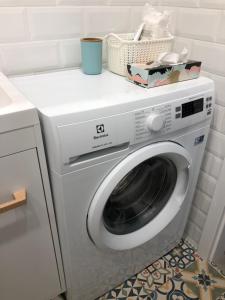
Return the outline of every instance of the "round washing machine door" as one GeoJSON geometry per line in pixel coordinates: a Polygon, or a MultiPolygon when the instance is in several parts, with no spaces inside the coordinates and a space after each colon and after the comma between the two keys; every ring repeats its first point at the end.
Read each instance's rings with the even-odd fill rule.
{"type": "Polygon", "coordinates": [[[129,155],[116,166],[103,181],[99,187],[93,199],[89,209],[87,221],[88,232],[95,245],[101,248],[109,248],[115,250],[126,250],[134,248],[148,241],[154,237],[170,223],[179,211],[186,195],[191,176],[191,158],[187,151],[181,146],[172,142],[160,142],[142,148],[129,155]]]}

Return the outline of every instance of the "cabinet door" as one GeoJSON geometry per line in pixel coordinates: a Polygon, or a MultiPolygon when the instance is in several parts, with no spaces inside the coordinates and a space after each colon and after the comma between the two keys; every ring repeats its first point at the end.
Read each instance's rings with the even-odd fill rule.
{"type": "Polygon", "coordinates": [[[32,149],[22,152],[0,158],[0,204],[5,203],[12,199],[12,194],[24,188],[26,189],[27,195],[27,202],[19,207],[0,213],[0,300],[49,300],[55,296],[60,292],[60,285],[55,254],[47,210],[37,154],[36,149],[32,149]]]}

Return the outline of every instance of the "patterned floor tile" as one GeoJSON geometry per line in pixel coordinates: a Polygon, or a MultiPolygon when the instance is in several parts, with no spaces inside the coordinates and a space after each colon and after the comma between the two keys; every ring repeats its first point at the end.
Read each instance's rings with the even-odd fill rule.
{"type": "Polygon", "coordinates": [[[129,279],[106,294],[97,300],[225,300],[225,278],[222,273],[215,266],[208,263],[202,259],[189,243],[181,241],[177,247],[176,247],[162,258],[152,264],[135,276],[129,279]]]}
{"type": "Polygon", "coordinates": [[[225,292],[225,278],[214,268],[206,261],[198,257],[198,259],[188,267],[184,270],[182,270],[182,279],[188,286],[200,299],[205,300],[220,300],[224,298],[225,292]]]}
{"type": "Polygon", "coordinates": [[[137,278],[140,282],[147,293],[149,294],[156,289],[165,283],[171,278],[173,278],[176,274],[176,270],[170,267],[168,263],[164,260],[163,259],[159,259],[159,260],[155,262],[147,268],[138,274],[137,273],[137,278]]]}
{"type": "Polygon", "coordinates": [[[218,297],[217,300],[225,300],[225,293],[224,293],[218,297]]]}
{"type": "Polygon", "coordinates": [[[138,300],[147,299],[148,294],[143,287],[141,283],[137,278],[137,276],[133,276],[122,284],[118,286],[103,296],[104,297],[99,298],[99,300],[122,300],[126,299],[133,300],[138,300]]]}
{"type": "Polygon", "coordinates": [[[176,270],[176,272],[178,272],[184,269],[194,262],[196,258],[198,255],[192,247],[187,243],[182,240],[181,241],[177,247],[176,247],[163,257],[168,263],[170,267],[175,268],[176,270]]]}
{"type": "Polygon", "coordinates": [[[156,291],[152,292],[151,296],[151,300],[199,300],[198,296],[193,292],[181,278],[181,274],[179,274],[175,276],[175,277],[171,279],[166,283],[157,289],[156,291]]]}

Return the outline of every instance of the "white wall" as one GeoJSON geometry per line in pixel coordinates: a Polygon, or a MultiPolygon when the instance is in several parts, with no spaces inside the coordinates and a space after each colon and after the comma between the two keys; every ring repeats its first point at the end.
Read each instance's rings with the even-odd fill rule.
{"type": "MultiPolygon", "coordinates": [[[[131,32],[137,27],[141,20],[142,5],[147,1],[144,0],[0,0],[0,68],[7,74],[20,74],[59,68],[80,66],[80,51],[79,38],[85,36],[102,36],[109,32],[131,32]]],[[[201,237],[202,231],[213,196],[215,192],[217,181],[220,175],[221,167],[225,154],[225,0],[153,0],[152,3],[165,6],[173,12],[171,31],[177,36],[174,49],[179,50],[184,46],[188,47],[191,58],[202,60],[205,74],[215,80],[217,90],[215,114],[204,160],[191,214],[186,231],[194,242],[198,243],[201,237]]]]}
{"type": "MultiPolygon", "coordinates": [[[[26,73],[51,69],[78,66],[80,63],[80,43],[79,38],[85,36],[103,36],[107,33],[112,32],[127,32],[136,25],[139,10],[135,6],[131,7],[135,2],[131,0],[72,0],[0,0],[0,68],[7,74],[15,74],[26,73]]],[[[145,2],[141,0],[136,2],[142,4],[145,2]]]]}
{"type": "Polygon", "coordinates": [[[225,155],[225,0],[194,0],[190,1],[180,0],[164,0],[169,4],[173,5],[176,13],[176,34],[177,38],[175,44],[175,49],[179,50],[184,46],[189,48],[191,58],[198,59],[203,61],[203,74],[214,79],[216,86],[216,104],[214,116],[206,151],[200,175],[192,209],[187,227],[186,232],[197,245],[201,239],[203,229],[211,203],[214,197],[221,171],[225,155]]]}

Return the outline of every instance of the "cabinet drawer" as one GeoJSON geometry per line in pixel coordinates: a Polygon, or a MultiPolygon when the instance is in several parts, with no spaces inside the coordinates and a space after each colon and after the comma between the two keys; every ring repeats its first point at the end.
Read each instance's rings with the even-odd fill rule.
{"type": "Polygon", "coordinates": [[[28,149],[33,148],[36,146],[36,142],[33,128],[23,128],[25,129],[15,130],[11,132],[1,133],[0,134],[0,146],[1,144],[0,151],[0,157],[4,156],[28,149]]]}
{"type": "Polygon", "coordinates": [[[42,182],[36,149],[29,150],[0,158],[0,204],[5,203],[11,199],[11,194],[24,188],[27,192],[27,202],[19,207],[0,213],[0,289],[1,299],[8,300],[18,299],[19,300],[48,300],[54,297],[60,290],[60,285],[55,254],[54,249],[42,182]]]}

